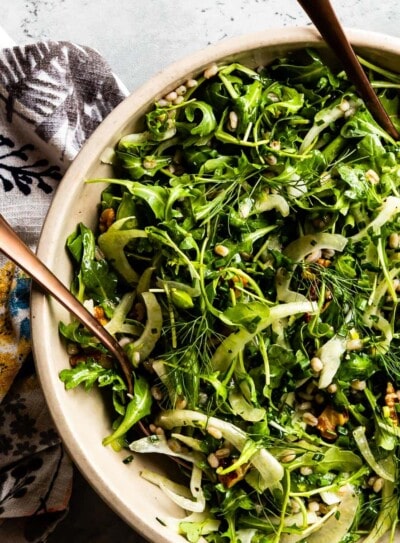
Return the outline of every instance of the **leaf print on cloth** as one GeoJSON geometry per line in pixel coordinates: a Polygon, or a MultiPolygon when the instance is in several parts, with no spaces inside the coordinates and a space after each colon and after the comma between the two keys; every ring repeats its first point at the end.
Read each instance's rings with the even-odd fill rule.
{"type": "Polygon", "coordinates": [[[100,122],[124,97],[124,91],[120,87],[111,71],[99,54],[92,49],[65,42],[53,42],[49,41],[5,50],[0,57],[0,98],[5,101],[8,122],[12,122],[15,115],[33,125],[36,133],[43,140],[51,143],[62,151],[62,156],[71,159],[100,122]]]}
{"type": "Polygon", "coordinates": [[[15,380],[13,386],[0,405],[0,418],[2,422],[0,436],[0,473],[7,466],[30,454],[33,454],[60,444],[60,438],[56,432],[50,415],[46,407],[43,403],[43,394],[34,370],[33,361],[30,356],[15,380]]]}
{"type": "Polygon", "coordinates": [[[58,181],[62,178],[59,166],[52,166],[46,159],[30,160],[30,153],[36,148],[31,144],[26,144],[16,148],[14,142],[9,138],[0,134],[0,180],[3,186],[4,193],[16,188],[25,195],[29,195],[35,186],[47,194],[53,191],[53,187],[49,183],[45,181],[45,177],[58,181]]]}
{"type": "Polygon", "coordinates": [[[15,507],[23,509],[25,514],[36,515],[52,511],[58,511],[59,507],[54,507],[55,501],[65,506],[65,501],[69,496],[71,489],[69,485],[64,488],[55,485],[57,479],[60,475],[60,468],[69,465],[69,460],[65,458],[65,454],[60,444],[56,446],[26,457],[2,472],[0,480],[0,518],[11,517],[15,507]]]}
{"type": "MultiPolygon", "coordinates": [[[[124,97],[126,93],[104,60],[92,49],[64,42],[48,41],[0,50],[0,211],[20,236],[31,248],[35,249],[46,212],[63,173],[93,130],[124,97]]],[[[0,253],[0,502],[0,542],[27,543],[43,543],[61,518],[66,514],[72,486],[72,464],[64,451],[45,403],[42,390],[36,377],[30,348],[29,303],[29,281],[0,253]],[[40,458],[41,466],[37,467],[29,461],[40,458]]]]}

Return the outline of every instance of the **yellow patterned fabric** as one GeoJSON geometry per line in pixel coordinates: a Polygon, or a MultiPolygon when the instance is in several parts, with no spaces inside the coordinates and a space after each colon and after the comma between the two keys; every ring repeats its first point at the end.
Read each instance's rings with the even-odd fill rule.
{"type": "Polygon", "coordinates": [[[0,271],[0,403],[4,399],[30,350],[30,346],[29,335],[27,338],[27,332],[24,328],[27,324],[27,315],[25,314],[27,309],[27,300],[20,299],[20,310],[23,315],[22,320],[17,318],[17,314],[12,318],[10,311],[13,311],[10,305],[14,299],[14,312],[18,313],[18,309],[15,305],[15,295],[21,285],[27,285],[27,279],[15,270],[15,265],[8,261],[0,271]]]}

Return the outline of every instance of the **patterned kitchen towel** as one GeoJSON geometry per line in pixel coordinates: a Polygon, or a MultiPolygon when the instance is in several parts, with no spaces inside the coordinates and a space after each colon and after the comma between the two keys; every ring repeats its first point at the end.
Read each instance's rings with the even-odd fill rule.
{"type": "MultiPolygon", "coordinates": [[[[64,42],[49,41],[0,51],[0,212],[30,247],[35,248],[45,214],[64,172],[87,138],[104,117],[119,103],[126,93],[99,54],[91,49],[64,42]]],[[[57,523],[66,513],[72,485],[72,467],[53,425],[34,372],[30,344],[29,307],[30,280],[0,254],[0,542],[9,543],[44,542],[57,523]]]]}

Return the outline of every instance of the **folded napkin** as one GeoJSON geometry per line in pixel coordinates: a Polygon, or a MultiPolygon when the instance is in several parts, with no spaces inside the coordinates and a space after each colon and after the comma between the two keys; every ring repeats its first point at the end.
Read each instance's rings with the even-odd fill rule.
{"type": "MultiPolygon", "coordinates": [[[[65,42],[48,41],[0,51],[0,211],[29,246],[34,248],[48,207],[64,172],[92,131],[127,93],[99,54],[91,49],[65,42]]],[[[0,257],[0,541],[9,543],[44,542],[59,520],[65,516],[72,487],[72,465],[60,441],[48,411],[34,371],[30,341],[29,306],[30,280],[4,257],[0,257]]]]}

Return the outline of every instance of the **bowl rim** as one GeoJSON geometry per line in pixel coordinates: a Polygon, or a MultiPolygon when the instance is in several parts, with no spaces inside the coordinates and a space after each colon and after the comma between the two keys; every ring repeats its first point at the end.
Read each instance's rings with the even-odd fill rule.
{"type": "MultiPolygon", "coordinates": [[[[38,257],[51,267],[54,262],[50,256],[57,246],[53,231],[60,221],[60,211],[82,181],[88,168],[87,156],[92,157],[92,163],[98,162],[105,141],[109,141],[110,134],[122,135],[121,130],[124,123],[141,104],[148,103],[148,96],[154,97],[154,89],[174,88],[177,81],[187,79],[187,75],[198,73],[207,66],[224,57],[230,57],[243,51],[282,45],[286,50],[290,47],[323,44],[323,40],[314,27],[295,26],[274,28],[226,39],[188,55],[166,67],[129,95],[103,120],[88,139],[67,170],[58,187],[44,221],[37,249],[38,257]]],[[[31,303],[31,324],[33,353],[38,376],[49,410],[62,440],[71,458],[84,477],[100,497],[127,523],[150,542],[177,543],[178,536],[158,533],[141,518],[122,503],[117,494],[109,491],[107,479],[93,460],[88,458],[82,445],[75,440],[73,428],[66,412],[53,392],[54,380],[59,377],[52,375],[52,363],[46,343],[42,341],[42,332],[49,320],[49,302],[46,296],[36,288],[32,288],[31,303]]],[[[397,51],[400,57],[400,38],[376,32],[358,29],[346,28],[346,32],[351,43],[357,47],[374,48],[384,53],[397,51]]]]}

